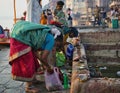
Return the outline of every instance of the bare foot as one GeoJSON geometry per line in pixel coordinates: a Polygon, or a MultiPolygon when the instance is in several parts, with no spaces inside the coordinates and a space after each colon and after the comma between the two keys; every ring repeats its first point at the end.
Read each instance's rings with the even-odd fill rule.
{"type": "Polygon", "coordinates": [[[26,82],[26,86],[25,89],[26,93],[39,93],[40,91],[40,89],[39,89],[32,85],[34,84],[31,82],[26,82]]]}
{"type": "Polygon", "coordinates": [[[41,91],[39,89],[34,87],[35,86],[29,86],[31,87],[26,87],[25,89],[26,93],[39,93],[41,91]]]}

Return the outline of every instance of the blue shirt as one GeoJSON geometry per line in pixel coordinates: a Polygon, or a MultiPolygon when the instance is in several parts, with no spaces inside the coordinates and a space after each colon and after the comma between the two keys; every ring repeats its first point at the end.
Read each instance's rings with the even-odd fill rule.
{"type": "Polygon", "coordinates": [[[4,34],[4,32],[2,26],[0,24],[0,34],[4,34]]]}
{"type": "Polygon", "coordinates": [[[48,33],[46,37],[45,41],[42,46],[41,49],[51,51],[53,49],[54,43],[54,39],[53,35],[52,35],[48,33]]]}

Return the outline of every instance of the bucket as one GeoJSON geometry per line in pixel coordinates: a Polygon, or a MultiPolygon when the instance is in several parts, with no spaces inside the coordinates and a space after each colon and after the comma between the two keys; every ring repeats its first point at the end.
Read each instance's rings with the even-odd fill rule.
{"type": "Polygon", "coordinates": [[[112,28],[114,29],[119,28],[119,23],[117,18],[113,18],[115,19],[112,19],[112,28]]]}

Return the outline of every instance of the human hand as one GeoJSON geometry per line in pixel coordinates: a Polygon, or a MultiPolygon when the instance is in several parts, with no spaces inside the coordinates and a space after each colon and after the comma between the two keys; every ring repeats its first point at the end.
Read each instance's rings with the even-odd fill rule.
{"type": "Polygon", "coordinates": [[[52,67],[48,67],[46,68],[48,73],[51,74],[55,73],[54,72],[52,67]]]}

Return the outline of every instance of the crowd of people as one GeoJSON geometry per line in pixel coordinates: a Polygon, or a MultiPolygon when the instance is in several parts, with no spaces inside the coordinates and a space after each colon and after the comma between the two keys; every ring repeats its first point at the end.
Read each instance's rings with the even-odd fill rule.
{"type": "MultiPolygon", "coordinates": [[[[58,52],[62,52],[65,57],[65,60],[69,60],[70,63],[72,60],[71,58],[72,56],[67,55],[71,50],[69,52],[66,48],[70,43],[72,46],[73,47],[78,44],[79,39],[78,38],[78,30],[71,26],[73,25],[68,26],[68,22],[65,14],[63,11],[64,2],[62,1],[58,1],[56,7],[56,8],[52,14],[51,9],[43,10],[42,11],[41,0],[27,0],[27,10],[25,13],[25,17],[21,18],[21,20],[16,23],[13,28],[11,32],[10,45],[10,50],[9,63],[11,66],[12,71],[11,69],[12,78],[15,80],[23,81],[26,82],[25,89],[27,92],[34,93],[39,93],[39,89],[35,87],[34,88],[34,83],[38,82],[35,77],[36,75],[37,74],[46,71],[50,74],[54,73],[53,72],[53,68],[56,66],[60,69],[64,64],[59,66],[56,65],[57,63],[58,62],[54,59],[57,59],[56,53],[58,52]],[[51,52],[52,54],[52,56],[55,62],[52,63],[54,64],[49,63],[48,58],[50,54],[51,52]],[[75,38],[74,39],[74,40],[71,39],[75,38]],[[66,50],[67,52],[67,54],[66,54],[66,50]]],[[[72,19],[70,16],[70,12],[69,14],[69,19],[72,20],[72,19]]],[[[70,66],[71,66],[71,62],[70,64],[69,62],[70,66]]],[[[73,49],[72,52],[73,54],[73,49]]]]}
{"type": "Polygon", "coordinates": [[[105,11],[107,10],[103,7],[100,7],[96,5],[96,6],[93,12],[91,19],[93,26],[98,25],[98,26],[102,25],[104,28],[107,24],[108,27],[110,23],[111,25],[112,19],[117,18],[119,21],[120,11],[118,7],[119,6],[115,6],[113,7],[114,6],[110,7],[110,10],[109,11],[105,11]]]}

